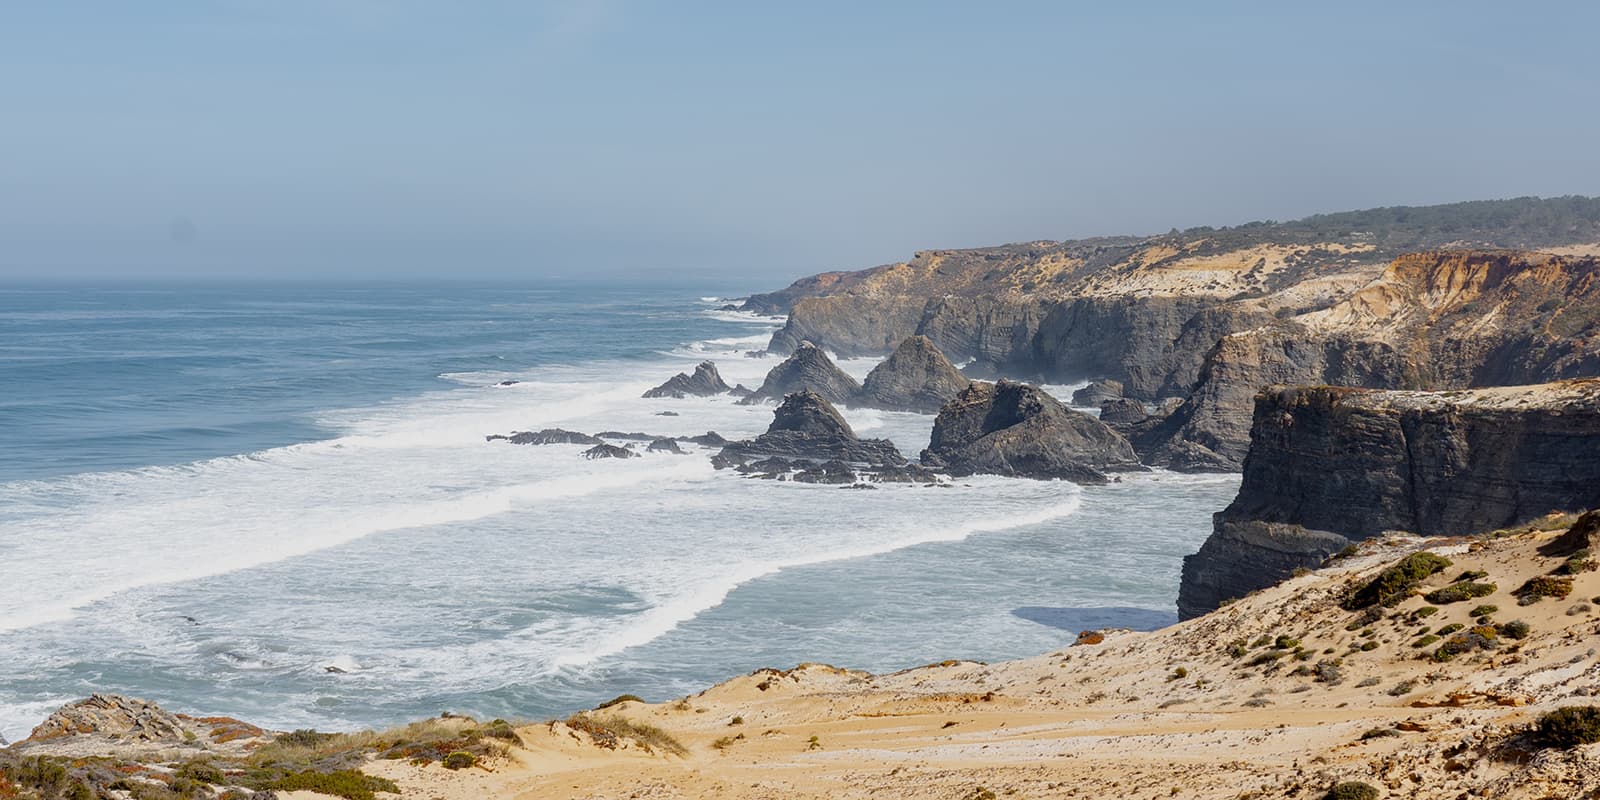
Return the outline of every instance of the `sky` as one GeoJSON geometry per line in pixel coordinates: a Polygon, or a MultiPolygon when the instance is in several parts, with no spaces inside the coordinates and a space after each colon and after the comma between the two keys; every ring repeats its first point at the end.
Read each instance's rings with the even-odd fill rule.
{"type": "Polygon", "coordinates": [[[1368,207],[1535,195],[1600,194],[1600,60],[1592,55],[1600,3],[865,2],[696,2],[692,0],[210,0],[0,2],[0,279],[97,278],[748,278],[755,283],[903,260],[919,249],[1168,230],[1368,207]]]}

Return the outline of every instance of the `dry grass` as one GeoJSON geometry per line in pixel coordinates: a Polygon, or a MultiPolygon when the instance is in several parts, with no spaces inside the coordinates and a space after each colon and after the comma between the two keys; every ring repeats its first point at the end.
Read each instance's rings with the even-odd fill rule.
{"type": "Polygon", "coordinates": [[[660,752],[683,757],[689,752],[677,739],[662,729],[646,723],[638,723],[618,715],[600,715],[592,713],[578,713],[564,721],[568,727],[586,734],[599,746],[608,749],[619,749],[625,741],[630,741],[649,752],[660,752]]]}

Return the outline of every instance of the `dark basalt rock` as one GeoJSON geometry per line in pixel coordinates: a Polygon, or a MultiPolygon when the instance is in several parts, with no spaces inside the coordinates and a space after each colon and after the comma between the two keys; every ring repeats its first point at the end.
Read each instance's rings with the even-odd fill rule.
{"type": "Polygon", "coordinates": [[[912,483],[933,484],[939,482],[939,475],[934,471],[916,464],[910,464],[900,467],[887,467],[879,469],[869,476],[872,480],[883,483],[912,483]]]}
{"type": "Polygon", "coordinates": [[[1298,567],[1314,567],[1349,543],[1396,529],[1422,535],[1467,535],[1506,527],[1558,510],[1600,507],[1600,378],[1534,386],[1440,392],[1370,391],[1329,387],[1272,387],[1257,396],[1251,441],[1239,494],[1229,507],[1215,516],[1214,531],[1197,553],[1185,559],[1178,603],[1180,616],[1187,618],[1209,612],[1223,601],[1278,582],[1298,567]]]}
{"type": "Polygon", "coordinates": [[[722,453],[728,456],[742,456],[747,460],[767,456],[775,456],[821,461],[836,460],[858,464],[902,466],[906,461],[890,441],[878,439],[859,439],[834,406],[816,392],[801,391],[787,396],[774,413],[774,419],[767,432],[749,441],[728,443],[722,453]]]}
{"type": "Polygon", "coordinates": [[[797,482],[819,484],[852,484],[856,482],[856,476],[849,466],[838,460],[831,460],[821,464],[808,467],[794,474],[793,480],[797,482]]]}
{"type": "Polygon", "coordinates": [[[830,403],[844,403],[852,399],[861,388],[858,382],[838,368],[821,349],[807,342],[802,342],[789,357],[769,371],[762,385],[752,394],[738,401],[746,405],[803,391],[815,392],[830,403]]]}
{"type": "Polygon", "coordinates": [[[651,442],[647,448],[647,452],[661,452],[681,455],[686,453],[679,446],[675,439],[663,438],[651,442]]]}
{"type": "Polygon", "coordinates": [[[713,431],[704,434],[693,436],[677,437],[677,441],[689,443],[706,447],[722,447],[728,444],[728,440],[713,431]]]}
{"type": "Polygon", "coordinates": [[[890,410],[935,413],[972,381],[953,366],[939,349],[926,336],[911,336],[902,341],[892,354],[869,373],[855,399],[855,404],[890,410]]]}
{"type": "Polygon", "coordinates": [[[624,447],[602,443],[595,446],[583,452],[582,456],[587,459],[616,458],[635,458],[638,454],[624,447]]]}
{"type": "Polygon", "coordinates": [[[974,383],[945,405],[935,422],[929,448],[922,452],[923,464],[960,476],[981,473],[1045,479],[1059,478],[1087,484],[1107,483],[1106,471],[1142,469],[1129,442],[1095,417],[1072,410],[1035,386],[1002,380],[998,384],[974,383]]]}
{"type": "Polygon", "coordinates": [[[602,431],[595,434],[595,436],[601,439],[610,439],[628,441],[648,442],[667,437],[641,432],[602,431]]]}
{"type": "Polygon", "coordinates": [[[1119,381],[1104,378],[1091,381],[1088,385],[1075,391],[1071,398],[1072,405],[1083,407],[1097,408],[1109,401],[1123,398],[1124,385],[1119,381]]]}
{"type": "Polygon", "coordinates": [[[1119,398],[1105,401],[1100,404],[1100,420],[1114,427],[1120,425],[1131,425],[1145,421],[1151,416],[1142,402],[1126,398],[1119,398]]]}
{"type": "Polygon", "coordinates": [[[662,384],[645,392],[641,397],[648,398],[683,398],[689,396],[710,396],[727,393],[731,389],[722,379],[713,362],[708,360],[697,365],[693,374],[679,373],[662,384]]]}
{"type": "Polygon", "coordinates": [[[516,380],[504,380],[497,383],[496,386],[503,387],[507,387],[517,385],[521,383],[520,381],[516,380]]]}
{"type": "Polygon", "coordinates": [[[515,432],[510,435],[490,435],[485,437],[487,441],[505,441],[512,444],[527,445],[568,444],[581,444],[592,445],[601,443],[599,438],[578,432],[551,428],[533,432],[515,432]]]}
{"type": "Polygon", "coordinates": [[[654,412],[654,416],[675,417],[680,416],[679,412],[669,411],[660,411],[654,412]]]}

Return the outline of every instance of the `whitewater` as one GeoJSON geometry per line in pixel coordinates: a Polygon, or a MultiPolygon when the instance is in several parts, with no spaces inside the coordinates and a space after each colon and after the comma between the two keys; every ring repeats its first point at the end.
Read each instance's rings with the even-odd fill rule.
{"type": "MultiPolygon", "coordinates": [[[[623,460],[584,460],[577,445],[515,446],[485,436],[549,427],[744,438],[766,429],[772,406],[738,406],[731,397],[642,400],[642,391],[709,358],[729,382],[755,387],[777,359],[755,357],[782,319],[733,312],[704,290],[611,295],[600,289],[519,292],[352,288],[338,295],[178,290],[152,298],[108,293],[87,306],[71,293],[11,294],[0,308],[0,362],[20,388],[0,410],[0,429],[16,457],[0,474],[0,734],[15,741],[55,706],[94,691],[120,691],[184,710],[229,714],[278,728],[346,729],[385,725],[446,710],[529,720],[569,712],[626,691],[660,700],[754,668],[817,661],[883,671],[946,658],[996,659],[1034,654],[1070,641],[1077,628],[1111,624],[1146,627],[1170,623],[1180,557],[1196,548],[1237,484],[1233,476],[1136,475],[1105,488],[977,476],[944,488],[886,485],[873,492],[757,480],[711,469],[706,448],[623,460]]],[[[913,457],[929,439],[931,416],[844,408],[858,434],[888,438],[913,457]]],[[[840,365],[860,379],[876,361],[851,358],[840,365]]]]}

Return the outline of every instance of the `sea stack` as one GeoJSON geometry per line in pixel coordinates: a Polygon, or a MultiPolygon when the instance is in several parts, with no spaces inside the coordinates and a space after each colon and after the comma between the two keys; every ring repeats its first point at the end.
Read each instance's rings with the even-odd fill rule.
{"type": "Polygon", "coordinates": [[[1539,385],[1439,392],[1357,390],[1332,387],[1272,387],[1257,396],[1250,444],[1239,494],[1229,507],[1215,516],[1214,531],[1197,553],[1185,558],[1178,602],[1180,616],[1187,619],[1217,608],[1222,601],[1277,583],[1298,567],[1314,567],[1352,542],[1395,530],[1422,535],[1466,535],[1510,526],[1554,511],[1600,508],[1600,378],[1539,385]]]}
{"type": "Polygon", "coordinates": [[[875,408],[933,414],[970,384],[970,380],[958,371],[928,337],[917,335],[905,338],[889,357],[868,374],[856,399],[857,404],[875,408]]]}
{"type": "Polygon", "coordinates": [[[725,383],[718,372],[713,361],[706,360],[696,366],[693,374],[679,373],[660,385],[645,392],[642,398],[683,398],[689,396],[711,396],[730,392],[732,388],[725,383]]]}
{"type": "Polygon", "coordinates": [[[831,403],[840,404],[848,402],[861,390],[861,384],[838,368],[822,349],[808,342],[802,342],[789,357],[769,371],[762,385],[752,394],[742,399],[741,403],[749,404],[785,396],[795,392],[807,391],[815,393],[831,403]]]}
{"type": "Polygon", "coordinates": [[[1068,408],[1036,386],[1002,380],[997,383],[974,382],[944,406],[936,419],[929,447],[922,454],[923,464],[959,475],[982,473],[1046,479],[1059,478],[1085,484],[1107,483],[1107,471],[1142,470],[1130,442],[1094,417],[1068,408]]]}
{"type": "Polygon", "coordinates": [[[798,458],[819,461],[836,460],[848,463],[899,466],[907,462],[890,441],[881,439],[860,439],[830,402],[819,393],[803,390],[788,395],[777,409],[767,432],[749,441],[729,443],[719,456],[723,464],[746,459],[767,457],[798,458]]]}

